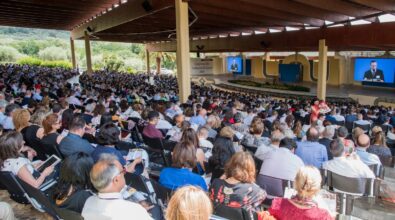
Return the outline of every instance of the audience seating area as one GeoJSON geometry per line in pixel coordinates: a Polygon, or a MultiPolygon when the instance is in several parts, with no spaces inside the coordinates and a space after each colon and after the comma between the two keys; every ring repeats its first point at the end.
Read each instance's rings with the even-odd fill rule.
{"type": "Polygon", "coordinates": [[[395,157],[395,109],[382,106],[365,106],[346,99],[331,99],[324,101],[309,97],[284,96],[279,101],[276,94],[252,91],[233,92],[192,84],[192,93],[186,103],[179,103],[177,79],[171,76],[153,76],[154,84],[149,83],[149,74],[134,75],[103,71],[80,75],[75,71],[58,68],[51,68],[6,64],[0,66],[0,123],[1,127],[0,146],[0,181],[2,189],[8,191],[10,199],[28,209],[33,207],[50,219],[95,219],[99,217],[114,219],[163,219],[172,220],[172,216],[184,216],[179,219],[193,219],[184,214],[198,215],[200,219],[228,219],[232,220],[279,219],[331,219],[341,215],[352,216],[355,199],[375,199],[387,202],[388,210],[393,209],[395,200],[394,171],[395,157]],[[323,193],[334,195],[336,199],[334,207],[332,197],[318,199],[323,193]],[[41,169],[46,159],[49,165],[41,169]],[[323,209],[322,200],[327,207],[323,209]]]}

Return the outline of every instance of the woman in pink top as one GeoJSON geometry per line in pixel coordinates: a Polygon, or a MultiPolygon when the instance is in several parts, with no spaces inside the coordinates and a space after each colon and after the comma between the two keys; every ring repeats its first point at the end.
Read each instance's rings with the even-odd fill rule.
{"type": "Polygon", "coordinates": [[[333,219],[328,211],[319,207],[317,203],[312,199],[319,191],[321,187],[321,177],[320,173],[317,168],[310,166],[306,166],[300,168],[296,176],[294,184],[295,190],[297,191],[297,195],[293,196],[291,199],[281,198],[275,198],[273,201],[271,206],[268,211],[273,216],[279,220],[293,219],[291,220],[326,220],[333,219]]]}

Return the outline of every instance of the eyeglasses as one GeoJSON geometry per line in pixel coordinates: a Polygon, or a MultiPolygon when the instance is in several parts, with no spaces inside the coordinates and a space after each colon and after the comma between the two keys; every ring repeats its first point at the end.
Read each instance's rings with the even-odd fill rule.
{"type": "Polygon", "coordinates": [[[117,176],[123,174],[121,175],[125,175],[127,172],[125,167],[123,167],[123,169],[116,174],[113,178],[115,178],[117,176]]]}

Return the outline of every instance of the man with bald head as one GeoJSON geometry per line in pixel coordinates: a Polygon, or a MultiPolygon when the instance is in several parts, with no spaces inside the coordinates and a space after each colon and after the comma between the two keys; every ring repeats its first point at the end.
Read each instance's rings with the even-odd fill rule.
{"type": "Polygon", "coordinates": [[[362,134],[358,136],[357,141],[356,153],[365,164],[369,166],[369,165],[373,165],[376,164],[381,165],[381,162],[378,156],[374,154],[370,153],[366,151],[367,149],[370,145],[370,140],[369,136],[365,134],[362,134]]]}
{"type": "Polygon", "coordinates": [[[82,216],[87,220],[94,220],[115,219],[119,220],[128,219],[150,220],[152,219],[145,209],[141,205],[124,199],[121,192],[125,187],[126,184],[124,175],[125,171],[121,164],[119,162],[117,158],[109,154],[103,154],[101,158],[92,168],[90,174],[90,178],[93,185],[97,190],[99,194],[89,197],[87,200],[82,211],[82,216]]]}
{"type": "Polygon", "coordinates": [[[319,134],[318,130],[314,127],[311,127],[307,132],[306,137],[307,135],[307,140],[302,142],[298,142],[297,144],[296,155],[300,157],[303,161],[305,165],[311,165],[321,169],[322,163],[328,160],[328,155],[326,147],[318,142],[319,138],[319,134]]]}

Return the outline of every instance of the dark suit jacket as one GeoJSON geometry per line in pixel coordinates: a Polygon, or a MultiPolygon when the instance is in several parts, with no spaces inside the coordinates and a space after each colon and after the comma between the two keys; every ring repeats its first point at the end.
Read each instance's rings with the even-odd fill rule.
{"type": "Polygon", "coordinates": [[[371,80],[380,80],[384,81],[384,75],[382,70],[378,69],[377,69],[375,73],[371,73],[373,72],[370,70],[366,71],[364,75],[364,79],[371,80]]]}
{"type": "Polygon", "coordinates": [[[325,146],[327,150],[328,157],[328,161],[329,160],[333,159],[333,157],[330,151],[330,142],[333,140],[326,138],[321,138],[320,140],[319,138],[319,143],[325,146]]]}

